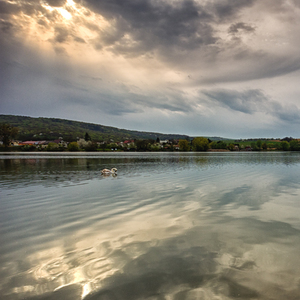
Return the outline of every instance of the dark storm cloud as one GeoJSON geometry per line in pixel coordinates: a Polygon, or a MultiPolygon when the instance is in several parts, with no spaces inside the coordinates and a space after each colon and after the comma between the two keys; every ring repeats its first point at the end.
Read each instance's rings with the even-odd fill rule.
{"type": "Polygon", "coordinates": [[[110,46],[114,45],[114,50],[122,53],[131,52],[145,52],[166,47],[169,49],[165,52],[173,51],[192,50],[207,45],[211,45],[216,43],[218,39],[215,33],[212,25],[224,18],[228,19],[238,12],[243,7],[251,5],[254,1],[234,1],[232,2],[222,1],[222,3],[214,2],[208,6],[201,5],[195,1],[191,0],[170,3],[147,0],[143,1],[135,1],[131,0],[127,1],[116,0],[108,1],[95,1],[91,0],[85,2],[88,7],[102,15],[114,23],[114,29],[103,33],[100,37],[98,43],[103,43],[103,46],[110,46]],[[129,34],[134,43],[124,39],[125,34],[129,34]]]}
{"type": "MultiPolygon", "coordinates": [[[[92,43],[97,50],[105,49],[116,54],[133,57],[150,53],[163,62],[178,68],[188,69],[193,72],[195,67],[199,67],[202,62],[218,62],[231,60],[233,64],[243,61],[246,65],[234,72],[218,73],[206,77],[202,82],[219,81],[226,82],[248,80],[259,78],[272,77],[292,72],[300,68],[300,60],[294,57],[286,58],[286,56],[271,55],[259,49],[252,49],[244,44],[226,44],[222,39],[216,25],[230,23],[228,33],[241,36],[248,33],[254,33],[256,28],[251,24],[243,22],[236,22],[236,18],[241,10],[252,6],[257,0],[212,1],[202,4],[194,0],[188,0],[177,2],[147,0],[143,1],[127,0],[106,0],[102,1],[90,0],[85,1],[77,0],[78,3],[105,17],[109,22],[109,26],[104,28],[81,18],[82,25],[93,31],[98,33],[98,38],[86,40],[73,30],[71,35],[70,28],[62,24],[58,28],[55,23],[60,15],[57,11],[50,11],[41,6],[41,1],[21,2],[17,5],[0,1],[0,6],[6,14],[13,14],[24,10],[31,14],[40,12],[44,15],[43,20],[39,17],[37,22],[42,26],[49,27],[49,20],[55,28],[53,43],[67,43],[69,35],[74,36],[74,42],[85,43],[92,43]]],[[[7,17],[1,29],[12,32],[19,29],[7,17]]],[[[65,1],[53,0],[48,1],[48,5],[59,6],[63,5],[65,1]]],[[[283,6],[276,2],[273,6],[277,8],[283,6]]]]}
{"type": "Polygon", "coordinates": [[[230,109],[234,111],[238,111],[247,114],[254,114],[258,112],[262,112],[271,115],[280,119],[284,121],[292,123],[296,122],[300,122],[300,111],[295,105],[285,106],[278,102],[273,101],[266,96],[261,90],[255,89],[251,90],[247,90],[242,92],[232,90],[222,89],[217,89],[210,91],[201,91],[201,93],[208,97],[209,101],[212,101],[217,104],[230,109]]]}
{"type": "MultiPolygon", "coordinates": [[[[252,24],[237,20],[241,11],[254,5],[257,0],[215,1],[210,1],[204,4],[191,0],[177,2],[157,1],[148,0],[142,1],[129,0],[125,1],[121,0],[102,1],[86,0],[83,4],[93,11],[105,17],[110,23],[109,28],[100,29],[94,28],[98,33],[99,37],[93,40],[94,47],[99,50],[105,49],[119,55],[134,57],[148,53],[152,54],[161,61],[171,66],[197,72],[196,68],[203,64],[210,62],[214,64],[227,61],[231,65],[245,64],[240,68],[228,73],[224,67],[224,74],[215,72],[212,76],[208,76],[201,82],[220,81],[225,82],[250,80],[258,78],[268,78],[283,75],[298,70],[300,66],[300,60],[292,54],[287,60],[286,54],[275,54],[266,49],[262,49],[243,43],[242,38],[249,33],[256,34],[258,24],[252,24]],[[237,38],[229,43],[220,33],[218,25],[228,25],[228,33],[237,38]]],[[[277,1],[273,6],[276,15],[282,5],[277,1]]]]}

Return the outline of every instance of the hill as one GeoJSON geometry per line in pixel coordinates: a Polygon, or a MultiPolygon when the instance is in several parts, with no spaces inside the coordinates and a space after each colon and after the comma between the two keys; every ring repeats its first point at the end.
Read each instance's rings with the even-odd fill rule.
{"type": "Polygon", "coordinates": [[[0,123],[7,123],[19,129],[19,134],[17,138],[21,140],[53,140],[61,137],[66,141],[73,141],[78,138],[84,138],[86,131],[91,137],[93,141],[105,141],[110,140],[119,141],[123,141],[127,139],[156,139],[157,137],[161,140],[170,139],[190,139],[190,137],[186,135],[172,134],[167,134],[151,132],[135,131],[106,126],[97,124],[54,118],[47,118],[41,117],[35,118],[26,116],[6,115],[0,115],[0,123]]]}

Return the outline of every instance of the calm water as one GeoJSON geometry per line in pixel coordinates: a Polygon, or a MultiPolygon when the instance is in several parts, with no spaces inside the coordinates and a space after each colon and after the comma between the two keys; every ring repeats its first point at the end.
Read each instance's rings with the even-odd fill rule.
{"type": "Polygon", "coordinates": [[[163,300],[199,299],[210,300],[245,299],[295,300],[300,298],[300,153],[151,153],[57,154],[0,154],[0,299],[60,299],[113,300],[158,299],[163,300]],[[101,168],[118,168],[118,176],[101,177],[101,168]]]}

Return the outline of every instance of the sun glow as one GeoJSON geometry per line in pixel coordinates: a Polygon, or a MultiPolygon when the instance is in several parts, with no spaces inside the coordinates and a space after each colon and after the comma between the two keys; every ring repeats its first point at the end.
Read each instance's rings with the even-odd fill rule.
{"type": "Polygon", "coordinates": [[[65,1],[64,5],[59,7],[49,5],[47,1],[41,0],[39,4],[35,8],[30,15],[22,12],[13,16],[10,21],[20,30],[15,32],[21,40],[25,41],[29,45],[36,48],[42,49],[43,53],[53,54],[56,56],[78,59],[82,59],[82,53],[90,53],[88,56],[94,57],[99,56],[99,52],[95,50],[97,43],[101,44],[101,34],[110,28],[111,24],[100,14],[92,11],[82,5],[71,0],[65,1]]]}
{"type": "Polygon", "coordinates": [[[72,16],[67,10],[63,8],[58,8],[60,9],[57,9],[62,16],[67,20],[71,19],[72,17],[72,16]]]}
{"type": "Polygon", "coordinates": [[[75,7],[75,3],[72,1],[68,1],[64,6],[64,7],[55,8],[46,4],[42,4],[42,6],[46,9],[51,12],[55,11],[59,12],[62,17],[67,20],[70,20],[72,18],[72,14],[65,8],[74,9],[75,7]]]}

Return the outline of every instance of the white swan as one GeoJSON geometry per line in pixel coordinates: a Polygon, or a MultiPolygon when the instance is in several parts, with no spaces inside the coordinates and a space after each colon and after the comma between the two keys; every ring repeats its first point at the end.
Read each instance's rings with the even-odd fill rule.
{"type": "Polygon", "coordinates": [[[103,169],[101,172],[101,174],[107,175],[110,174],[116,174],[117,172],[117,168],[112,168],[111,170],[107,169],[103,169]]]}

